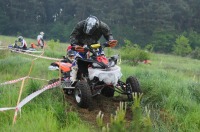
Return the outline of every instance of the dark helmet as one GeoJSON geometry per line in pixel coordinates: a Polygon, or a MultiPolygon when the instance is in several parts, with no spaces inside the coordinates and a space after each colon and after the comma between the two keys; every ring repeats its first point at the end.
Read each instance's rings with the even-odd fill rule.
{"type": "Polygon", "coordinates": [[[75,51],[71,50],[70,49],[67,53],[68,56],[75,56],[75,51]]]}
{"type": "Polygon", "coordinates": [[[87,35],[92,35],[93,32],[99,27],[99,23],[100,23],[97,17],[93,16],[90,15],[85,21],[84,30],[83,28],[84,33],[89,34],[87,35]]]}
{"type": "Polygon", "coordinates": [[[20,43],[23,39],[23,37],[21,36],[20,37],[19,35],[18,40],[20,43]]]}
{"type": "Polygon", "coordinates": [[[75,57],[76,52],[72,50],[70,50],[67,52],[67,56],[70,61],[73,61],[75,57]]]}

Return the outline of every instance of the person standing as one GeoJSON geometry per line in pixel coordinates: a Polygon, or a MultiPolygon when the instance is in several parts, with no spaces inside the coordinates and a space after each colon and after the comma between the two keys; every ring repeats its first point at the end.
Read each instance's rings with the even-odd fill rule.
{"type": "Polygon", "coordinates": [[[38,46],[42,47],[40,48],[43,49],[44,45],[44,41],[43,36],[44,38],[44,32],[40,32],[40,33],[37,37],[38,46]]]}

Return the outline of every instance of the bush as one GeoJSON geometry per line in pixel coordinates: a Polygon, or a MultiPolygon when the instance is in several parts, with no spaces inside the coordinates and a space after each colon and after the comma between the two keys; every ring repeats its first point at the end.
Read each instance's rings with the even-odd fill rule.
{"type": "Polygon", "coordinates": [[[48,45],[52,51],[53,49],[54,51],[55,47],[59,47],[60,45],[60,41],[58,40],[54,41],[56,40],[50,40],[48,43],[48,45]]]}
{"type": "Polygon", "coordinates": [[[192,50],[189,43],[189,39],[182,35],[177,38],[173,48],[173,53],[177,55],[183,56],[187,56],[190,52],[191,53],[192,50]]]}
{"type": "Polygon", "coordinates": [[[120,52],[121,54],[121,58],[124,60],[129,62],[129,64],[133,64],[134,65],[138,64],[138,62],[139,62],[150,59],[150,53],[141,49],[140,48],[137,44],[132,44],[130,41],[126,40],[125,42],[125,46],[121,48],[120,52]]]}
{"type": "Polygon", "coordinates": [[[197,49],[196,47],[194,51],[192,51],[192,53],[190,55],[191,58],[198,59],[200,60],[200,48],[198,46],[197,49]]]}

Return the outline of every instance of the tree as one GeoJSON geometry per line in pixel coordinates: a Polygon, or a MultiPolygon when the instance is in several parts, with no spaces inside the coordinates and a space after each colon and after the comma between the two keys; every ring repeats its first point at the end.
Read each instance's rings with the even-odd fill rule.
{"type": "Polygon", "coordinates": [[[192,50],[189,43],[189,39],[182,35],[180,36],[176,39],[175,44],[173,48],[173,52],[177,55],[185,56],[189,54],[189,52],[190,54],[192,50]]]}

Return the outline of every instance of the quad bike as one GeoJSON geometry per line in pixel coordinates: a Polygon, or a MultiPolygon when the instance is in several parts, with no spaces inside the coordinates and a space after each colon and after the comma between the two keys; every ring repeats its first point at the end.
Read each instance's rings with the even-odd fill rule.
{"type": "Polygon", "coordinates": [[[121,70],[121,69],[117,64],[119,57],[118,55],[115,55],[109,58],[106,58],[105,55],[98,54],[99,48],[112,47],[116,46],[117,42],[118,41],[115,40],[111,41],[107,42],[109,43],[101,44],[93,44],[85,48],[84,48],[80,46],[76,46],[72,48],[73,50],[77,51],[77,53],[75,61],[71,64],[62,62],[58,62],[52,63],[49,69],[52,69],[54,66],[54,69],[60,69],[57,67],[60,67],[63,76],[62,77],[61,82],[62,88],[66,90],[68,94],[74,94],[75,99],[79,107],[86,108],[90,107],[92,100],[93,97],[99,94],[101,94],[107,97],[112,97],[114,96],[114,92],[118,92],[118,93],[127,95],[129,101],[133,100],[132,94],[133,92],[137,92],[137,93],[141,92],[140,86],[138,80],[133,76],[129,76],[126,80],[126,82],[121,81],[120,79],[122,75],[121,70]],[[68,74],[69,73],[75,62],[78,68],[76,80],[75,82],[71,82],[70,79],[65,80],[65,78],[69,78],[70,74],[66,75],[66,70],[68,74]],[[83,58],[78,54],[81,53],[87,53],[87,58],[83,58]]]}

